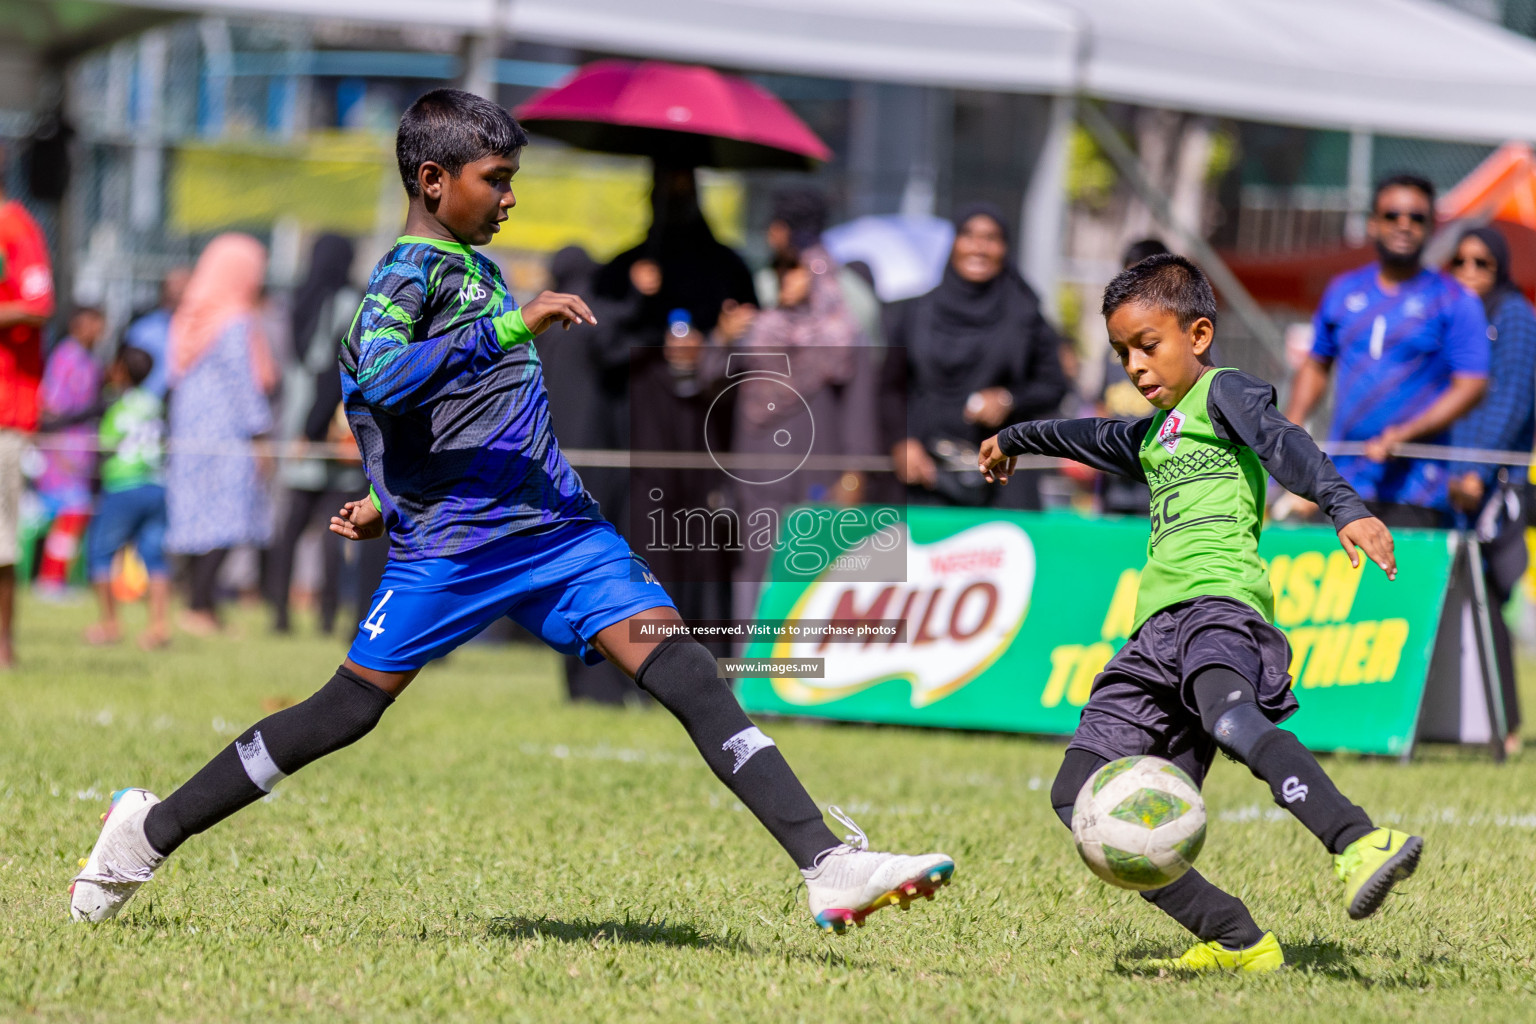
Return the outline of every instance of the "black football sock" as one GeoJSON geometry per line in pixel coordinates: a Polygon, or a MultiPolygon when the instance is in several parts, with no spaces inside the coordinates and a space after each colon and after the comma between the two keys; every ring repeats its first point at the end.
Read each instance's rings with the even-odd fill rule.
{"type": "MultiPolygon", "coordinates": [[[[1259,941],[1263,935],[1242,901],[1218,888],[1191,868],[1174,883],[1156,890],[1142,892],[1140,896],[1167,914],[1203,941],[1217,941],[1229,949],[1245,948],[1259,941]]],[[[1053,808],[1062,822],[1070,828],[1073,808],[1080,789],[1098,768],[1107,763],[1106,758],[1086,750],[1069,748],[1052,786],[1051,797],[1053,808]]]]}
{"type": "Polygon", "coordinates": [[[270,792],[279,781],[317,759],[353,743],[373,729],[394,698],[343,666],[327,684],[305,701],[264,718],[216,755],[208,764],[145,816],[145,834],[151,846],[162,855],[169,855],[188,838],[203,831],[270,792]]]}
{"type": "Polygon", "coordinates": [[[1351,843],[1369,833],[1374,827],[1366,812],[1343,796],[1313,755],[1291,733],[1272,724],[1255,703],[1253,686],[1231,669],[1214,667],[1199,671],[1190,682],[1205,729],[1225,752],[1248,767],[1253,775],[1269,784],[1276,804],[1290,812],[1321,841],[1330,853],[1338,854],[1351,843]]]}
{"type": "Polygon", "coordinates": [[[1052,806],[1062,823],[1070,829],[1073,811],[1077,797],[1082,787],[1098,768],[1109,762],[1106,758],[1092,752],[1077,748],[1069,748],[1065,753],[1063,762],[1052,784],[1051,795],[1052,806]]]}
{"type": "Polygon", "coordinates": [[[636,675],[637,684],[652,695],[679,720],[713,772],[743,802],[803,870],[813,866],[817,855],[840,844],[827,827],[819,810],[772,741],[750,722],[726,683],[719,679],[715,657],[692,638],[670,637],[659,644],[644,661],[636,675]]]}
{"type": "Polygon", "coordinates": [[[1157,907],[1203,941],[1216,941],[1229,950],[1248,948],[1258,942],[1264,934],[1240,899],[1218,888],[1192,867],[1170,885],[1140,893],[1143,899],[1157,907]]]}

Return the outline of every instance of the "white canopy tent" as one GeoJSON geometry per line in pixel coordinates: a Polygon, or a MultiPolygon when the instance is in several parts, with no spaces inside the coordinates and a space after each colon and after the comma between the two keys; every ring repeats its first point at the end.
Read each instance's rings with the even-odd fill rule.
{"type": "Polygon", "coordinates": [[[412,0],[128,0],[123,6],[205,12],[256,13],[433,26],[475,33],[494,30],[508,37],[601,50],[791,73],[1006,91],[1090,96],[1251,120],[1475,142],[1536,138],[1536,43],[1431,0],[651,0],[459,0],[431,5],[412,0]]]}
{"type": "Polygon", "coordinates": [[[256,13],[399,24],[418,24],[473,33],[495,31],[507,37],[610,52],[821,76],[1031,92],[1070,91],[1076,67],[1077,26],[1072,12],[1033,0],[654,0],[643,4],[625,0],[456,0],[430,5],[414,0],[122,0],[132,6],[203,12],[256,13]]]}
{"type": "Polygon", "coordinates": [[[1536,140],[1536,42],[1431,0],[1058,0],[1083,15],[1089,36],[1082,88],[1090,96],[1249,120],[1493,144],[1513,138],[1536,140]]]}
{"type": "MultiPolygon", "coordinates": [[[[1536,139],[1536,43],[1432,0],[649,0],[454,0],[426,5],[417,0],[91,0],[92,4],[161,12],[256,14],[429,26],[477,37],[470,64],[495,56],[497,38],[519,39],[594,50],[826,77],[1055,96],[1023,208],[1022,267],[1050,302],[1060,259],[1065,158],[1076,95],[1248,120],[1348,130],[1364,141],[1372,133],[1480,143],[1536,139]]],[[[1360,190],[1367,162],[1368,144],[1352,147],[1351,188],[1360,190]]],[[[471,81],[488,82],[483,68],[470,67],[471,81]]],[[[1198,248],[1203,240],[1170,224],[1198,248]]],[[[38,0],[0,0],[0,5],[31,4],[38,0]]]]}

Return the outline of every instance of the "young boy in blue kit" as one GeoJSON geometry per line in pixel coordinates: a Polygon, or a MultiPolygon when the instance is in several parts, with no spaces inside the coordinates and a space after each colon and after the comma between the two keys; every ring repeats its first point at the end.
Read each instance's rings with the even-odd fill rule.
{"type": "Polygon", "coordinates": [[[117,793],[93,852],[71,888],[73,917],[94,922],[112,917],[180,844],[261,797],[286,776],[367,734],[424,665],[452,651],[501,616],[510,616],[559,651],[614,661],[679,719],[711,768],[783,846],[804,874],[815,923],[840,932],[882,906],[930,894],[949,880],[954,864],[946,855],[903,856],[838,842],[778,749],[746,718],[705,647],[678,632],[659,640],[630,627],[642,621],[664,629],[683,625],[669,596],[603,517],[553,438],[540,364],[531,340],[550,326],[597,322],[586,302],[574,295],[545,292],[520,308],[510,299],[497,266],[472,248],[490,242],[516,202],[511,188],[527,136],[505,110],[469,93],[443,88],[420,97],[401,118],[396,154],[410,204],[405,233],[378,263],[341,353],[344,402],[371,486],[370,499],[349,503],[334,528],[352,537],[388,531],[391,559],[348,656],[329,682],[309,699],[256,723],[163,802],[141,788],[117,793]]]}

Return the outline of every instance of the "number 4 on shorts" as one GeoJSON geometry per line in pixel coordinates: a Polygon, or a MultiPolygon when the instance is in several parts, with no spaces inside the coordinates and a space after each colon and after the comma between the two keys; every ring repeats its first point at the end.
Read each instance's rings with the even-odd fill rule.
{"type": "Polygon", "coordinates": [[[371,633],[370,639],[374,639],[384,631],[385,616],[382,610],[392,595],[392,589],[385,592],[381,599],[372,609],[360,628],[371,633]]]}

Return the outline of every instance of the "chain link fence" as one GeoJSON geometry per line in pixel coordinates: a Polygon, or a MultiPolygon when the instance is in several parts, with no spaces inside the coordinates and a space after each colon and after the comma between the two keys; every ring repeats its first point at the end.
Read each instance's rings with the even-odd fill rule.
{"type": "MultiPolygon", "coordinates": [[[[215,230],[188,230],[174,222],[171,192],[179,151],[211,130],[255,134],[250,115],[257,102],[254,80],[208,73],[221,65],[220,46],[228,46],[231,26],[217,19],[187,20],[147,31],[81,57],[69,65],[64,113],[77,133],[67,197],[59,212],[60,226],[55,248],[66,298],[102,307],[113,330],[123,327],[137,311],[155,305],[160,281],[171,267],[191,262],[215,230]]],[[[270,227],[250,226],[264,242],[272,242],[270,227]]]]}

